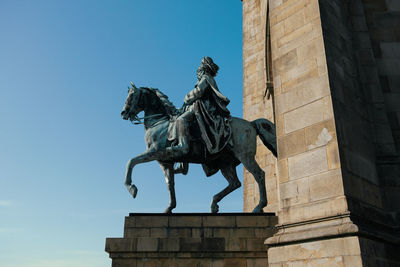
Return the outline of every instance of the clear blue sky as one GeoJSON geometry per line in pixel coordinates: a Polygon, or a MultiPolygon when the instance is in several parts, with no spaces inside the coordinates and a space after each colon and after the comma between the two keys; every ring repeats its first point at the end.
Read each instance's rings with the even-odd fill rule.
{"type": "MultiPolygon", "coordinates": [[[[162,212],[168,205],[168,193],[161,170],[155,162],[135,167],[132,177],[140,190],[136,199],[132,199],[123,184],[125,166],[128,159],[144,151],[144,129],[121,119],[120,113],[127,94],[127,86],[132,79],[138,86],[155,87],[166,93],[177,106],[181,106],[185,94],[192,89],[196,79],[196,70],[203,56],[211,56],[220,67],[217,82],[222,92],[231,99],[230,109],[233,115],[242,117],[242,4],[240,0],[130,0],[121,1],[80,0],[48,1],[0,0],[0,247],[0,266],[5,267],[85,267],[112,266],[104,249],[105,237],[122,237],[124,217],[131,212],[162,212]]],[[[176,177],[177,204],[176,212],[208,212],[212,196],[227,185],[221,174],[206,179],[199,165],[191,165],[189,175],[176,177]]],[[[242,212],[242,190],[238,189],[219,204],[222,212],[242,212]]],[[[242,171],[238,169],[241,178],[242,171]]]]}

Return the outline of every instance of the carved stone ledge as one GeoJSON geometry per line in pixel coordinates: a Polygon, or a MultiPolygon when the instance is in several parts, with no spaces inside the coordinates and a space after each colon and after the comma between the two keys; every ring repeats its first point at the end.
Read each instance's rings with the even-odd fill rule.
{"type": "Polygon", "coordinates": [[[350,214],[343,214],[339,215],[313,220],[290,224],[281,225],[277,225],[278,232],[273,236],[265,240],[264,244],[271,246],[275,246],[314,240],[323,239],[340,236],[353,235],[359,231],[358,226],[353,223],[350,219],[350,214]]]}

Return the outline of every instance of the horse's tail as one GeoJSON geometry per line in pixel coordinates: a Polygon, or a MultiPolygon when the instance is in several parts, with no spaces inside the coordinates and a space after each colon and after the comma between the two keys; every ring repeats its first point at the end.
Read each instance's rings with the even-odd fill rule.
{"type": "Polygon", "coordinates": [[[276,129],[274,124],[268,120],[266,119],[260,118],[262,119],[258,119],[251,122],[252,126],[255,128],[258,135],[262,141],[265,146],[272,152],[275,157],[277,157],[277,152],[276,133],[276,129]]]}

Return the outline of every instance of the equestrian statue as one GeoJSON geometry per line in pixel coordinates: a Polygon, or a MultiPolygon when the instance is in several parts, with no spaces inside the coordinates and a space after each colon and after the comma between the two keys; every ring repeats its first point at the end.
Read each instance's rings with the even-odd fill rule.
{"type": "Polygon", "coordinates": [[[258,185],[260,198],[258,205],[254,208],[253,213],[262,213],[267,204],[267,200],[265,184],[265,174],[255,160],[256,148],[256,137],[259,136],[263,143],[275,156],[277,155],[275,125],[266,119],[258,119],[250,122],[240,118],[231,117],[228,109],[229,99],[220,92],[214,79],[219,69],[210,57],[204,57],[197,71],[197,82],[193,89],[185,96],[183,105],[179,110],[170,102],[167,96],[157,89],[148,87],[137,88],[132,82],[125,104],[121,113],[122,118],[138,124],[144,124],[145,134],[146,151],[128,161],[124,184],[135,199],[138,189],[132,182],[132,169],[138,164],[156,160],[158,161],[164,173],[170,196],[170,201],[165,213],[171,213],[176,206],[174,175],[178,173],[187,174],[190,163],[201,163],[206,176],[210,176],[220,171],[228,182],[228,186],[213,197],[211,204],[211,212],[216,213],[219,209],[218,202],[241,185],[236,172],[236,167],[241,163],[254,177],[258,185]],[[139,119],[138,114],[143,111],[145,116],[139,119]]]}

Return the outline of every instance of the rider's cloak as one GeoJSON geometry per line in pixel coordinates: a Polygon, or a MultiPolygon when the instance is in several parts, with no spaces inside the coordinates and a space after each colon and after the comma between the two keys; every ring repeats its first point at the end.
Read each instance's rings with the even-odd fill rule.
{"type": "Polygon", "coordinates": [[[192,107],[201,132],[202,139],[206,145],[207,149],[210,154],[214,154],[219,152],[229,143],[231,135],[231,129],[229,121],[230,119],[230,113],[227,107],[230,101],[220,92],[214,79],[211,75],[204,74],[196,85],[193,91],[197,91],[201,92],[201,97],[196,97],[197,99],[193,102],[192,107]]]}

